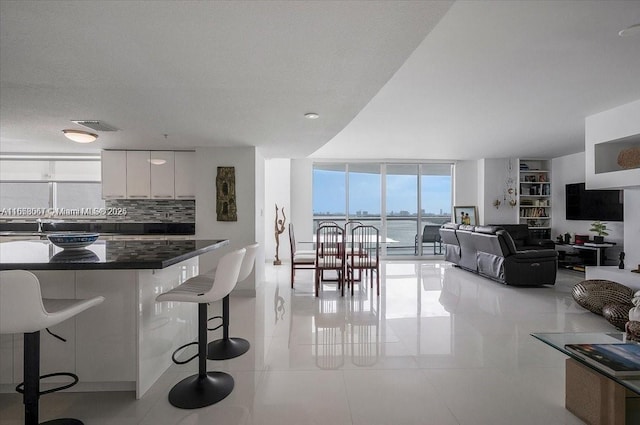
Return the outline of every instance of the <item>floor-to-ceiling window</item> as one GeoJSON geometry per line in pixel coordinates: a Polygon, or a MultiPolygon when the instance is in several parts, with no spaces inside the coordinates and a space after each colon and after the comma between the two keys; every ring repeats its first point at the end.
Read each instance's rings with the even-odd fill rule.
{"type": "MultiPolygon", "coordinates": [[[[419,228],[420,232],[428,231],[444,223],[451,221],[452,199],[452,183],[453,168],[452,164],[420,164],[420,203],[421,207],[420,212],[421,219],[419,228]]],[[[416,244],[417,255],[442,252],[440,244],[427,235],[426,242],[416,244]]],[[[421,236],[420,241],[423,240],[421,236]]]]}
{"type": "Polygon", "coordinates": [[[319,223],[325,221],[334,221],[343,227],[346,220],[347,204],[346,193],[346,169],[345,164],[315,164],[313,171],[313,206],[314,226],[313,231],[315,232],[319,223]]]}
{"type": "Polygon", "coordinates": [[[418,230],[418,164],[386,164],[385,207],[384,228],[387,240],[386,249],[386,254],[392,256],[414,254],[415,241],[418,230]]]}
{"type": "Polygon", "coordinates": [[[422,244],[422,232],[425,225],[436,226],[451,220],[452,190],[452,176],[453,166],[449,163],[360,163],[315,163],[313,170],[313,200],[314,232],[321,221],[333,221],[342,226],[347,220],[353,220],[378,227],[383,238],[383,255],[396,257],[432,254],[435,245],[422,244]]]}
{"type": "Polygon", "coordinates": [[[381,224],[381,176],[379,164],[361,163],[355,164],[348,164],[348,215],[349,219],[380,228],[381,224]]]}

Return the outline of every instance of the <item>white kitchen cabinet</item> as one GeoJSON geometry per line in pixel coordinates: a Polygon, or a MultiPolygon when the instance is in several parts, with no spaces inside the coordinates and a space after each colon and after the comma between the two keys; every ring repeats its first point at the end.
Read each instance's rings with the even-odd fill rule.
{"type": "Polygon", "coordinates": [[[150,151],[126,151],[126,198],[131,199],[149,199],[151,196],[150,169],[150,151]]]}
{"type": "Polygon", "coordinates": [[[167,199],[195,199],[195,151],[102,151],[102,199],[154,199],[158,200],[167,199]]]}
{"type": "Polygon", "coordinates": [[[195,199],[195,163],[196,153],[192,151],[175,151],[175,199],[195,199]]]}
{"type": "Polygon", "coordinates": [[[151,198],[154,199],[174,199],[174,152],[170,151],[151,151],[150,156],[151,198]]]}
{"type": "Polygon", "coordinates": [[[126,151],[102,151],[101,163],[102,175],[102,198],[106,200],[111,199],[125,199],[127,196],[127,173],[126,175],[127,162],[126,151]]]}

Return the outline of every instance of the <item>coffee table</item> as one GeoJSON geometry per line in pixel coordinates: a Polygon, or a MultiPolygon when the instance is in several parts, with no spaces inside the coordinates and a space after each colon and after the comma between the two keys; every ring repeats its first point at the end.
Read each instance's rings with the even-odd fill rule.
{"type": "Polygon", "coordinates": [[[572,344],[622,343],[626,341],[623,333],[617,332],[610,333],[535,333],[530,335],[570,357],[566,361],[565,392],[565,408],[587,423],[595,425],[613,425],[640,424],[640,377],[627,378],[617,377],[612,375],[602,368],[587,362],[574,353],[566,349],[565,345],[572,344]]]}

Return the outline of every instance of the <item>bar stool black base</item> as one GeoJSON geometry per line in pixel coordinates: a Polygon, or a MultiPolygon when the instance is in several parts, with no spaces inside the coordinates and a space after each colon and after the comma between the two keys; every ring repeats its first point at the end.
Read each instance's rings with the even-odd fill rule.
{"type": "Polygon", "coordinates": [[[214,404],[222,400],[230,394],[234,387],[234,381],[231,375],[221,372],[208,372],[203,376],[198,374],[187,377],[175,385],[168,394],[169,401],[173,406],[184,409],[192,409],[204,407],[214,404]]]}
{"type": "Polygon", "coordinates": [[[212,360],[225,360],[237,357],[247,352],[250,347],[250,343],[246,340],[242,338],[222,338],[208,343],[207,355],[207,359],[212,360]]]}
{"type": "Polygon", "coordinates": [[[85,424],[81,421],[76,419],[68,418],[59,418],[61,419],[56,419],[40,423],[39,425],[83,425],[85,424]]]}

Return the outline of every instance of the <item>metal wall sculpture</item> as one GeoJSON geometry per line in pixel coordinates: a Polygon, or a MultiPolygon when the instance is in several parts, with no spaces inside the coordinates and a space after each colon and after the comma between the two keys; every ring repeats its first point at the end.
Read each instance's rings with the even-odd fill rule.
{"type": "Polygon", "coordinates": [[[216,188],[216,205],[217,221],[237,221],[236,193],[235,186],[235,167],[217,167],[216,188]]]}

